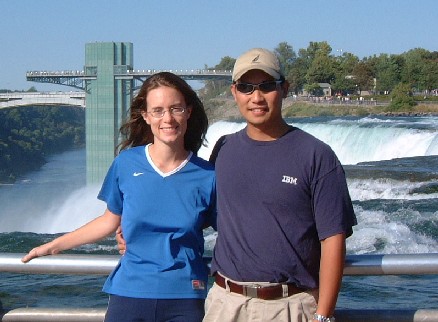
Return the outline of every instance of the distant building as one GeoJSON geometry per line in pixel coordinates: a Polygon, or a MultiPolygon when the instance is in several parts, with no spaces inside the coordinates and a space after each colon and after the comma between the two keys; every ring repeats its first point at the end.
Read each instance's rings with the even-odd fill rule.
{"type": "Polygon", "coordinates": [[[322,90],[324,94],[324,96],[332,96],[332,93],[331,84],[327,83],[318,83],[322,90]]]}
{"type": "MultiPolygon", "coordinates": [[[[331,84],[327,83],[318,83],[319,87],[321,88],[322,96],[332,96],[332,93],[331,84]]],[[[302,95],[305,96],[309,96],[310,94],[305,90],[304,89],[302,95]]]]}

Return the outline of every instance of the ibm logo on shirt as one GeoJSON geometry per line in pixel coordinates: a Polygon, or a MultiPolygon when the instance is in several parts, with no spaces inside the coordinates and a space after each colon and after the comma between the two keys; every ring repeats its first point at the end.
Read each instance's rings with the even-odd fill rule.
{"type": "Polygon", "coordinates": [[[283,175],[283,177],[282,182],[290,184],[297,185],[297,178],[296,178],[289,176],[283,175]]]}

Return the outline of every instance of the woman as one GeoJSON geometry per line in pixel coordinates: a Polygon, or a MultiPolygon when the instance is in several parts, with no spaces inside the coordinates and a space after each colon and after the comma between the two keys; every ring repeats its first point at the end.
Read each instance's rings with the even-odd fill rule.
{"type": "Polygon", "coordinates": [[[163,72],[154,75],[146,80],[131,106],[129,119],[120,130],[125,139],[120,146],[120,152],[109,169],[98,197],[108,204],[104,214],[78,229],[31,250],[21,261],[26,262],[36,257],[53,254],[101,239],[113,233],[121,225],[127,246],[125,254],[107,280],[102,290],[110,294],[105,322],[136,321],[201,321],[204,313],[204,300],[206,296],[208,270],[202,259],[204,249],[203,228],[215,224],[216,215],[215,204],[216,200],[214,169],[209,163],[197,157],[196,153],[201,146],[208,127],[208,121],[202,104],[196,94],[186,82],[172,73],[163,72]]]}

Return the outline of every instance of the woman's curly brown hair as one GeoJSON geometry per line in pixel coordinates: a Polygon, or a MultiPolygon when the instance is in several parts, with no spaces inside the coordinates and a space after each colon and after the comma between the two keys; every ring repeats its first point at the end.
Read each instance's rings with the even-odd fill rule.
{"type": "Polygon", "coordinates": [[[181,77],[169,72],[160,72],[149,77],[143,84],[139,92],[132,102],[130,107],[128,120],[121,126],[120,131],[122,137],[122,141],[118,146],[119,151],[132,147],[153,143],[153,135],[150,127],[144,120],[141,113],[147,109],[146,98],[149,92],[154,89],[164,86],[173,88],[177,90],[183,95],[186,105],[192,109],[190,117],[187,121],[187,129],[184,138],[184,146],[186,150],[192,151],[195,155],[202,145],[208,128],[208,119],[201,101],[193,89],[181,77]]]}

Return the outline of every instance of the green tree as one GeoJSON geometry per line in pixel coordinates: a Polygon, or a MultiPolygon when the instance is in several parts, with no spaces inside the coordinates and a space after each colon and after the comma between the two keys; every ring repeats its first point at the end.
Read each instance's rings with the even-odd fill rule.
{"type": "Polygon", "coordinates": [[[376,58],[376,92],[390,92],[401,80],[401,73],[404,63],[404,59],[399,55],[394,55],[382,54],[376,58]]]}
{"type": "Polygon", "coordinates": [[[307,56],[312,62],[316,57],[317,55],[328,56],[329,56],[332,51],[332,49],[330,45],[325,41],[321,42],[310,42],[309,45],[306,50],[307,56]]]}
{"type": "Polygon", "coordinates": [[[422,70],[419,81],[423,89],[425,89],[430,92],[431,90],[436,89],[438,88],[438,59],[434,60],[431,60],[426,64],[422,66],[422,70]]]}
{"type": "Polygon", "coordinates": [[[233,58],[229,56],[226,56],[220,59],[222,60],[214,67],[211,69],[220,70],[232,70],[234,66],[236,59],[233,58]]]}
{"type": "Polygon", "coordinates": [[[274,52],[278,58],[283,68],[284,72],[285,75],[288,76],[297,57],[296,53],[294,52],[293,47],[286,42],[281,42],[274,50],[274,52]]]}
{"type": "Polygon", "coordinates": [[[400,83],[396,85],[391,93],[391,102],[387,109],[389,111],[412,110],[413,106],[415,106],[415,101],[413,97],[412,89],[410,85],[405,83],[400,83]]]}
{"type": "Polygon", "coordinates": [[[85,143],[85,113],[83,109],[71,107],[53,106],[33,106],[28,107],[20,107],[4,109],[0,109],[0,119],[4,121],[0,131],[0,181],[12,181],[21,173],[31,170],[35,170],[45,162],[45,156],[49,154],[65,150],[74,147],[83,146],[85,143]]]}
{"type": "Polygon", "coordinates": [[[348,52],[344,52],[341,56],[331,58],[333,62],[334,76],[330,83],[335,94],[338,95],[344,95],[349,94],[354,92],[355,88],[355,84],[352,78],[353,71],[355,67],[359,61],[358,57],[348,52]]]}
{"type": "Polygon", "coordinates": [[[342,56],[337,59],[339,61],[339,65],[342,72],[345,76],[352,75],[354,69],[358,63],[359,62],[359,58],[355,55],[351,53],[345,52],[344,52],[342,56]]]}
{"type": "Polygon", "coordinates": [[[312,63],[318,51],[320,51],[320,46],[325,48],[322,50],[327,50],[325,44],[321,44],[317,42],[310,42],[308,47],[299,49],[298,52],[297,57],[292,64],[288,73],[286,76],[287,79],[290,83],[290,90],[297,94],[302,90],[307,81],[306,77],[308,70],[312,63]]]}
{"type": "Polygon", "coordinates": [[[306,77],[306,81],[309,83],[331,83],[335,76],[335,68],[333,59],[324,53],[322,52],[317,54],[313,60],[307,72],[306,77]]]}
{"type": "Polygon", "coordinates": [[[353,72],[354,82],[356,83],[357,87],[358,93],[365,90],[371,90],[373,87],[373,75],[372,70],[370,64],[367,64],[366,61],[360,61],[354,68],[353,72]]]}
{"type": "Polygon", "coordinates": [[[422,64],[419,79],[420,88],[424,90],[430,91],[434,89],[438,88],[438,52],[436,51],[434,52],[429,52],[425,53],[424,58],[424,64],[422,64]]]}
{"type": "Polygon", "coordinates": [[[415,91],[421,91],[425,89],[426,84],[422,84],[420,80],[421,78],[421,74],[423,70],[423,66],[427,64],[427,58],[429,54],[428,50],[418,48],[407,51],[409,52],[402,54],[405,62],[401,75],[401,81],[404,83],[409,84],[413,87],[415,91]]]}
{"type": "Polygon", "coordinates": [[[307,84],[318,83],[324,82],[329,83],[333,82],[335,75],[335,70],[336,66],[334,57],[330,55],[332,49],[325,40],[324,42],[311,42],[306,50],[301,53],[306,56],[307,60],[307,69],[305,79],[307,84]]]}
{"type": "Polygon", "coordinates": [[[298,94],[301,90],[306,82],[306,75],[308,66],[307,65],[307,59],[300,56],[296,58],[294,62],[291,66],[289,71],[286,77],[290,84],[290,91],[296,93],[294,94],[298,94]]]}
{"type": "MultiPolygon", "coordinates": [[[[204,82],[204,87],[199,93],[200,97],[205,101],[216,97],[225,93],[230,94],[230,89],[229,91],[230,84],[228,81],[222,80],[209,80],[204,82]]],[[[213,67],[206,67],[206,69],[213,70],[232,70],[236,59],[229,56],[224,56],[218,64],[213,67]]]]}

